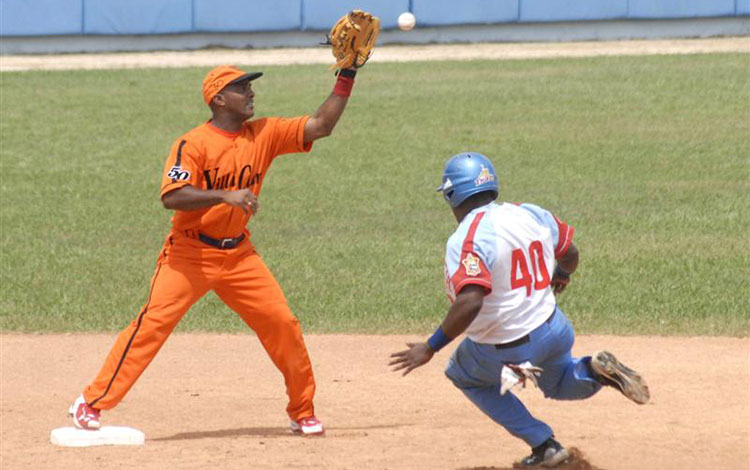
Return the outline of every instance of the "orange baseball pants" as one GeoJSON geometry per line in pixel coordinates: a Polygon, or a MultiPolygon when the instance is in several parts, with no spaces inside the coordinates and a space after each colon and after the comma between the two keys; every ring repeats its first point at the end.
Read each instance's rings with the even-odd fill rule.
{"type": "Polygon", "coordinates": [[[84,391],[84,398],[91,406],[101,409],[111,409],[119,403],[154,358],[170,334],[190,307],[212,289],[255,332],[275,365],[283,373],[289,398],[287,413],[294,420],[314,415],[313,400],[315,385],[311,364],[302,335],[300,324],[289,308],[280,286],[249,242],[244,242],[234,249],[220,250],[184,236],[172,234],[167,240],[157,262],[156,269],[151,281],[148,300],[135,320],[119,334],[97,377],[84,391]]]}

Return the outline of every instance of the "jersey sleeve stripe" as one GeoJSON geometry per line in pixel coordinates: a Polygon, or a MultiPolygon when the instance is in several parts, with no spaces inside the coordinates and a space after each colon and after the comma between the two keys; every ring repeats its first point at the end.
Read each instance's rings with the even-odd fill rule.
{"type": "Polygon", "coordinates": [[[186,140],[182,140],[179,145],[178,147],[176,159],[174,166],[180,167],[181,165],[182,150],[185,144],[186,144],[186,140]]]}
{"type": "Polygon", "coordinates": [[[466,237],[464,240],[462,247],[462,252],[474,252],[474,236],[478,226],[486,212],[481,212],[477,214],[471,224],[466,237]]]}
{"type": "Polygon", "coordinates": [[[485,264],[480,258],[477,260],[479,264],[477,273],[469,274],[469,267],[464,264],[466,258],[477,251],[474,248],[474,240],[475,234],[480,223],[486,212],[481,212],[476,215],[472,221],[466,236],[462,245],[462,251],[459,260],[459,267],[451,280],[454,287],[454,291],[457,295],[465,286],[472,284],[479,285],[485,288],[485,295],[489,295],[492,291],[492,285],[490,273],[485,264]]]}
{"type": "Polygon", "coordinates": [[[556,218],[555,218],[558,224],[559,232],[558,239],[558,243],[555,249],[555,258],[558,258],[566,253],[572,241],[574,235],[575,229],[574,227],[570,226],[556,218]]]}

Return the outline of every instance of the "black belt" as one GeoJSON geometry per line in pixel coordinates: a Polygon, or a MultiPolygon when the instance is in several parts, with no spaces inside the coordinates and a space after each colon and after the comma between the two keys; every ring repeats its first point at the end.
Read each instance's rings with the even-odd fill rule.
{"type": "Polygon", "coordinates": [[[241,234],[241,235],[235,238],[231,238],[215,239],[199,233],[198,239],[202,242],[220,249],[230,249],[236,246],[245,239],[245,234],[241,234]]]}
{"type": "MultiPolygon", "coordinates": [[[[529,342],[530,338],[528,334],[518,339],[508,343],[496,344],[495,347],[497,349],[507,349],[515,347],[520,346],[529,342]]],[[[549,324],[554,319],[556,311],[556,307],[551,314],[544,322],[549,324]]]]}

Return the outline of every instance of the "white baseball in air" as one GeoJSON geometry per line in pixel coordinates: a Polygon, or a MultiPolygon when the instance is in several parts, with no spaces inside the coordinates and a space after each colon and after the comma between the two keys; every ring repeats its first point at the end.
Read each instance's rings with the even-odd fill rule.
{"type": "Polygon", "coordinates": [[[414,28],[416,22],[416,18],[412,13],[408,12],[404,12],[399,16],[397,21],[399,29],[403,31],[409,31],[414,28]]]}

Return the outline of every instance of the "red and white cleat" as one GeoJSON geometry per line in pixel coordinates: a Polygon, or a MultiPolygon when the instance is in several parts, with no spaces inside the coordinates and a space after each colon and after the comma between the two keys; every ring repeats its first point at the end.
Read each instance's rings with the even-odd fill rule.
{"type": "Polygon", "coordinates": [[[69,413],[72,418],[74,423],[77,428],[87,430],[100,430],[101,422],[100,410],[89,406],[81,394],[69,408],[69,413]]]}
{"type": "Polygon", "coordinates": [[[321,436],[325,434],[325,430],[323,424],[314,416],[310,416],[294,421],[290,421],[290,428],[292,432],[300,434],[304,436],[321,436]]]}

